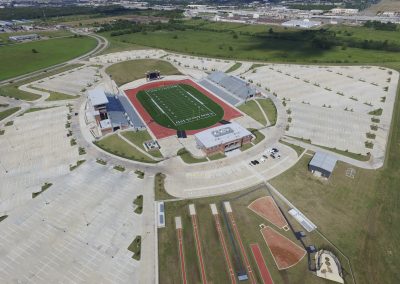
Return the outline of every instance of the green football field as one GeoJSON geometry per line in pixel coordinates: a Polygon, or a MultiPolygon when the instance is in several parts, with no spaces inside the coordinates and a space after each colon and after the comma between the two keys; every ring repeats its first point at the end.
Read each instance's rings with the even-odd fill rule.
{"type": "Polygon", "coordinates": [[[222,107],[217,104],[205,95],[195,88],[189,85],[183,84],[165,86],[138,92],[137,97],[140,102],[153,119],[159,124],[165,127],[178,130],[193,130],[205,128],[214,124],[221,120],[224,114],[222,107]]]}

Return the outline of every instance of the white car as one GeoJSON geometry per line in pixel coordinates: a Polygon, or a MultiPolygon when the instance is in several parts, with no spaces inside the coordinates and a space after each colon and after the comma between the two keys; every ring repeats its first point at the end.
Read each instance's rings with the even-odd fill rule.
{"type": "Polygon", "coordinates": [[[266,160],[263,156],[260,160],[261,163],[264,163],[266,160]]]}

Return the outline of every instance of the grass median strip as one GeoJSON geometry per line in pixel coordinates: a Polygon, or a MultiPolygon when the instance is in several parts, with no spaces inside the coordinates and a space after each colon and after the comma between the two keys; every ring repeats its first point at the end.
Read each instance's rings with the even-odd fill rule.
{"type": "MultiPolygon", "coordinates": [[[[146,150],[143,144],[147,141],[152,140],[153,140],[148,131],[144,130],[145,131],[127,131],[121,132],[121,135],[140,148],[144,151],[146,151],[146,150]]],[[[156,149],[148,151],[148,155],[149,154],[156,158],[163,158],[163,157],[161,153],[158,149],[156,149]]]]}
{"type": "Polygon", "coordinates": [[[155,163],[158,161],[153,160],[127,143],[116,134],[112,134],[100,140],[94,142],[95,145],[104,150],[112,154],[128,159],[142,162],[147,163],[155,163]]]}
{"type": "Polygon", "coordinates": [[[21,107],[14,107],[9,109],[8,109],[0,112],[0,121],[15,113],[21,109],[21,107]]]}

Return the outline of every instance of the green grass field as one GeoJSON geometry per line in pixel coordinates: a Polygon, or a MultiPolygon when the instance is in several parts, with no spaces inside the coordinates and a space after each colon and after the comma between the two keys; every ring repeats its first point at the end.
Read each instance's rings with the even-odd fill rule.
{"type": "Polygon", "coordinates": [[[96,45],[97,43],[95,39],[88,37],[67,37],[24,43],[0,47],[0,60],[2,64],[0,64],[0,80],[3,80],[51,66],[57,64],[67,61],[92,50],[96,45]],[[36,50],[36,54],[31,50],[36,50]]]}
{"type": "MultiPolygon", "coordinates": [[[[230,58],[246,60],[253,60],[275,62],[322,63],[370,63],[381,64],[387,62],[399,62],[400,60],[397,52],[381,51],[347,47],[346,50],[339,46],[333,48],[329,50],[324,50],[313,47],[309,41],[297,41],[281,39],[272,39],[264,36],[269,27],[262,25],[256,25],[232,24],[224,23],[227,32],[222,32],[223,28],[212,30],[195,30],[189,29],[181,31],[169,31],[165,30],[145,33],[140,33],[130,34],[113,37],[109,37],[107,33],[103,33],[115,42],[119,41],[125,44],[129,43],[137,45],[159,48],[183,53],[223,58],[230,58]],[[247,34],[240,34],[237,38],[233,38],[230,31],[240,32],[244,32],[247,34]]],[[[370,35],[381,34],[381,31],[369,30],[370,35]]],[[[397,37],[396,33],[392,33],[392,38],[397,37]]],[[[278,27],[272,27],[276,30],[281,29],[278,27]]],[[[289,29],[286,33],[294,31],[289,29]]],[[[341,27],[343,30],[347,28],[341,27]]]]}
{"type": "MultiPolygon", "coordinates": [[[[128,139],[129,141],[133,143],[144,151],[146,151],[146,150],[143,144],[144,142],[149,140],[153,140],[148,131],[123,131],[125,132],[121,132],[121,135],[128,139]]],[[[159,150],[152,150],[152,151],[147,152],[154,157],[159,158],[164,158],[159,150]]]]}
{"type": "Polygon", "coordinates": [[[20,107],[14,107],[3,111],[0,111],[0,121],[4,119],[13,114],[21,109],[20,107]]]}
{"type": "Polygon", "coordinates": [[[122,139],[116,134],[111,135],[106,137],[98,141],[94,142],[95,145],[104,150],[112,154],[125,158],[142,162],[147,163],[156,163],[156,161],[151,159],[130,145],[122,139]]]}
{"type": "Polygon", "coordinates": [[[132,81],[139,79],[145,78],[145,73],[152,70],[158,70],[161,72],[162,76],[167,75],[177,75],[181,74],[173,65],[168,62],[162,60],[150,59],[139,59],[137,60],[132,60],[114,64],[106,69],[107,74],[111,75],[113,79],[119,86],[132,81]]]}
{"type": "Polygon", "coordinates": [[[138,100],[157,123],[165,127],[180,130],[192,130],[201,129],[213,125],[222,119],[224,112],[221,107],[195,88],[189,85],[182,84],[166,86],[144,91],[140,91],[137,95],[138,100]]]}
{"type": "Polygon", "coordinates": [[[242,104],[238,107],[238,109],[254,119],[264,126],[268,123],[267,122],[264,116],[256,102],[252,100],[242,104]]]}
{"type": "MultiPolygon", "coordinates": [[[[223,253],[210,209],[210,203],[216,203],[219,213],[223,232],[231,260],[235,267],[233,247],[228,234],[227,226],[222,214],[221,201],[230,200],[238,228],[251,266],[255,272],[257,283],[262,283],[249,244],[258,243],[275,284],[294,283],[316,284],[325,282],[308,271],[307,258],[303,258],[299,264],[287,270],[279,271],[268,248],[259,231],[259,224],[266,224],[275,227],[251,211],[247,207],[251,202],[258,198],[269,194],[264,185],[223,196],[171,202],[165,202],[166,228],[159,229],[158,233],[159,249],[159,269],[160,277],[165,284],[174,283],[181,283],[181,278],[179,268],[178,246],[174,221],[174,216],[181,216],[183,228],[183,241],[187,273],[189,283],[201,283],[197,257],[194,242],[193,230],[188,210],[188,204],[195,203],[206,271],[208,283],[230,283],[223,253]],[[178,273],[169,273],[173,269],[178,273]]],[[[328,244],[316,233],[307,234],[306,244],[310,243],[327,248],[328,244]]],[[[286,232],[276,229],[283,235],[300,245],[291,232],[286,232]]],[[[295,230],[301,230],[300,226],[290,215],[286,214],[295,230]]],[[[346,283],[351,283],[349,275],[346,275],[346,283]]],[[[287,212],[287,207],[280,203],[284,212],[287,212]]],[[[348,266],[344,264],[344,268],[348,271],[348,266]]],[[[243,281],[242,283],[250,283],[250,281],[243,281]]]]}

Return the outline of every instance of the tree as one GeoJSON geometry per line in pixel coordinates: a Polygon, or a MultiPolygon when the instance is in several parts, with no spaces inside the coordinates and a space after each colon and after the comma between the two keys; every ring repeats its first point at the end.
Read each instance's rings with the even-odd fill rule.
{"type": "Polygon", "coordinates": [[[37,53],[39,52],[35,49],[30,50],[33,52],[31,53],[37,53]]]}

